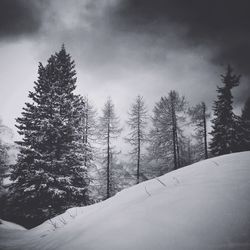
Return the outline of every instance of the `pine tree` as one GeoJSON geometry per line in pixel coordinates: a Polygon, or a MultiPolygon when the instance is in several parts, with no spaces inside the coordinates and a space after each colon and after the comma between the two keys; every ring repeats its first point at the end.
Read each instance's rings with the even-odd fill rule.
{"type": "Polygon", "coordinates": [[[75,65],[63,45],[61,50],[50,57],[46,66],[39,64],[38,73],[38,80],[35,82],[34,91],[29,93],[30,102],[25,103],[21,117],[17,118],[17,126],[19,134],[22,136],[22,140],[17,142],[21,149],[17,162],[11,174],[11,179],[15,182],[11,185],[10,206],[9,212],[14,215],[16,221],[27,226],[33,226],[38,224],[52,216],[62,212],[68,208],[74,206],[84,205],[88,203],[88,198],[87,187],[89,182],[86,169],[83,165],[84,159],[84,150],[82,124],[82,99],[73,93],[76,87],[76,78],[75,65]]]}
{"type": "Polygon", "coordinates": [[[180,96],[176,91],[170,91],[168,97],[162,97],[160,101],[155,105],[153,112],[153,116],[152,120],[153,124],[153,128],[150,132],[151,147],[150,145],[149,150],[152,154],[152,157],[157,160],[160,160],[161,169],[160,174],[164,174],[171,169],[176,169],[181,166],[180,161],[180,146],[179,144],[182,137],[182,131],[179,123],[183,122],[184,120],[183,112],[185,107],[185,98],[180,96]],[[173,167],[168,163],[173,162],[173,167]]]}
{"type": "Polygon", "coordinates": [[[142,154],[142,145],[146,142],[147,138],[146,129],[147,121],[148,117],[147,112],[144,101],[142,96],[139,95],[131,106],[129,112],[129,118],[127,122],[129,126],[130,130],[128,137],[126,140],[133,148],[131,152],[130,153],[132,157],[133,160],[136,160],[137,172],[136,176],[137,178],[137,183],[141,182],[140,181],[140,169],[142,154]]]}
{"type": "Polygon", "coordinates": [[[223,86],[221,87],[217,87],[218,96],[213,108],[214,112],[214,118],[212,121],[212,131],[211,133],[212,137],[210,145],[211,153],[216,156],[230,153],[238,151],[239,136],[237,133],[237,124],[236,119],[238,118],[234,115],[232,106],[233,102],[233,97],[231,92],[232,88],[238,86],[240,81],[240,76],[233,74],[233,70],[229,64],[225,75],[221,75],[223,86]]]}
{"type": "Polygon", "coordinates": [[[207,120],[210,116],[211,115],[207,113],[207,108],[205,103],[203,102],[201,102],[201,103],[197,105],[189,110],[189,114],[191,115],[191,121],[195,126],[195,139],[197,140],[198,144],[198,148],[196,149],[201,152],[201,156],[203,159],[207,159],[208,157],[207,135],[207,120]]]}
{"type": "Polygon", "coordinates": [[[106,102],[102,111],[102,116],[100,117],[99,126],[100,137],[105,147],[104,152],[104,162],[106,166],[106,198],[109,198],[111,194],[110,190],[112,184],[110,180],[111,172],[110,174],[112,158],[110,157],[115,154],[115,150],[113,145],[112,144],[112,140],[117,138],[120,134],[121,130],[119,126],[119,122],[118,118],[115,113],[114,106],[114,105],[109,97],[107,101],[108,102],[106,102]]]}

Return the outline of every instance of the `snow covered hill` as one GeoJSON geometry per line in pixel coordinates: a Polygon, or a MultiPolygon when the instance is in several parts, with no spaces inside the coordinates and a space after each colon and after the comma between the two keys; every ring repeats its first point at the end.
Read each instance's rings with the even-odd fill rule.
{"type": "Polygon", "coordinates": [[[250,249],[250,152],[244,152],[209,159],[172,172],[158,178],[140,184],[122,191],[115,196],[103,202],[85,208],[73,208],[61,215],[31,230],[12,230],[0,225],[0,249],[28,249],[72,250],[77,249],[92,250],[123,250],[127,249],[142,250],[160,250],[164,249],[176,250],[195,249],[199,250],[210,249],[250,249]]]}

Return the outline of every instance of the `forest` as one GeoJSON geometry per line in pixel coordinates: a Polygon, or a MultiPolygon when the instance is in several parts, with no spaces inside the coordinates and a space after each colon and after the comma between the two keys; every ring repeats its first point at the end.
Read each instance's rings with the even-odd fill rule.
{"type": "Polygon", "coordinates": [[[235,114],[233,107],[233,97],[232,90],[240,85],[241,76],[234,73],[232,66],[228,65],[218,81],[217,94],[214,99],[213,110],[209,111],[205,102],[197,103],[196,107],[189,105],[187,98],[176,91],[172,90],[159,98],[151,112],[147,107],[147,101],[139,92],[128,110],[128,118],[125,122],[125,127],[121,125],[121,117],[118,117],[112,97],[107,97],[105,104],[99,114],[93,104],[95,100],[91,100],[86,96],[76,94],[77,82],[77,74],[74,61],[63,45],[59,51],[51,55],[46,64],[38,63],[38,78],[34,83],[34,89],[28,93],[29,101],[25,103],[21,114],[16,120],[16,127],[21,138],[14,143],[6,143],[2,138],[7,133],[12,133],[1,121],[0,128],[0,210],[1,218],[32,228],[72,207],[86,206],[109,198],[125,188],[156,177],[210,157],[250,150],[250,96],[246,101],[240,114],[235,114]],[[122,140],[128,147],[130,152],[124,153],[117,149],[117,143],[122,140]],[[13,162],[13,151],[17,155],[13,162]]]}

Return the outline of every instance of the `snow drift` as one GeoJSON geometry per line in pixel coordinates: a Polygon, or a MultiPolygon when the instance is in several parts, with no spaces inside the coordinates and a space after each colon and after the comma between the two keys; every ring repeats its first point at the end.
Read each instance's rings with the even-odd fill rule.
{"type": "Polygon", "coordinates": [[[197,163],[143,183],[122,191],[115,196],[103,202],[91,206],[80,208],[73,208],[33,229],[29,230],[10,230],[0,226],[0,249],[64,249],[106,250],[133,249],[137,250],[188,249],[250,249],[250,152],[244,152],[214,158],[197,163]]]}

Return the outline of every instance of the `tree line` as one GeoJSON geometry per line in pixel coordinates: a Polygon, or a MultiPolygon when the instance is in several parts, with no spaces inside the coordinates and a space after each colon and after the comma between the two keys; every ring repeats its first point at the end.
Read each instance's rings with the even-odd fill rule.
{"type": "MultiPolygon", "coordinates": [[[[6,194],[1,196],[1,217],[8,219],[29,227],[37,225],[47,219],[63,212],[70,207],[87,205],[100,200],[108,198],[124,187],[149,179],[209,157],[247,150],[250,150],[250,97],[246,102],[241,115],[236,115],[233,111],[233,103],[232,88],[238,86],[240,81],[240,76],[233,74],[233,69],[229,65],[225,74],[221,76],[222,86],[217,88],[218,95],[213,107],[213,113],[211,139],[208,145],[208,137],[207,126],[210,116],[205,103],[201,102],[194,107],[189,107],[185,97],[174,90],[170,91],[167,96],[164,96],[155,104],[151,118],[142,96],[138,95],[128,111],[127,127],[129,132],[124,139],[130,146],[130,163],[119,161],[118,156],[120,152],[115,148],[115,141],[121,134],[122,129],[111,98],[108,98],[98,118],[96,111],[88,98],[75,94],[76,79],[75,63],[63,45],[61,50],[49,58],[46,65],[40,63],[38,69],[38,77],[33,90],[29,92],[29,102],[25,103],[21,116],[16,119],[16,126],[22,139],[16,142],[19,148],[19,152],[16,163],[11,165],[10,174],[11,183],[6,186],[6,194]],[[186,129],[191,126],[195,127],[192,136],[186,135],[186,129]]],[[[6,169],[6,148],[0,143],[1,170],[6,169]]]]}

